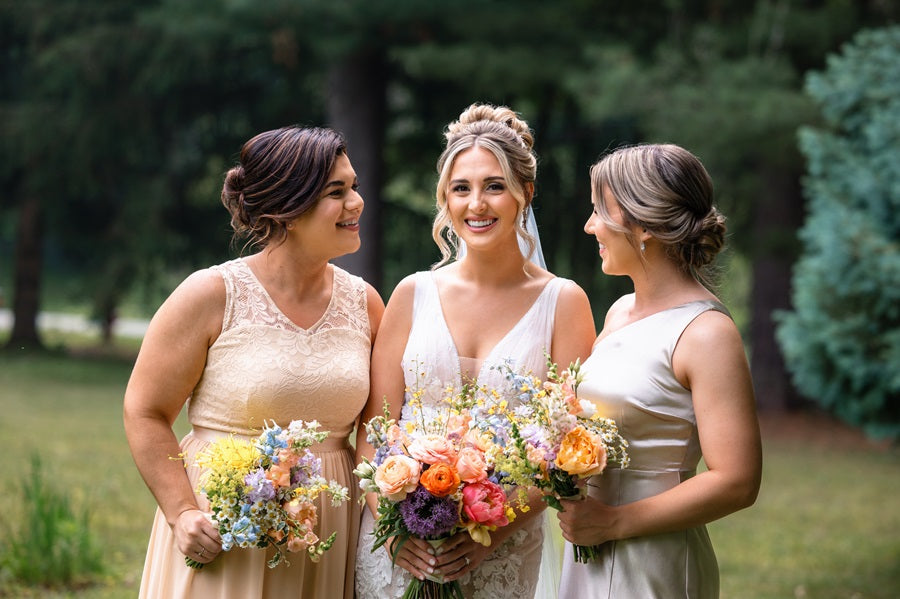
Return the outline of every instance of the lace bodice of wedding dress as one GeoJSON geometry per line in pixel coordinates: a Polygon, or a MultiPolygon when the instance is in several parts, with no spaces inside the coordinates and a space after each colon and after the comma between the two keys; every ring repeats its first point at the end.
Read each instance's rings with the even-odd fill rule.
{"type": "MultiPolygon", "coordinates": [[[[459,355],[442,311],[439,293],[432,271],[415,274],[415,289],[412,324],[402,361],[407,389],[422,389],[423,413],[438,406],[444,389],[449,384],[458,389],[464,381],[464,371],[476,376],[478,384],[498,390],[514,406],[516,393],[511,391],[501,367],[508,362],[516,370],[542,376],[546,371],[546,352],[550,352],[558,294],[567,280],[556,278],[549,281],[529,309],[481,363],[459,355]]],[[[534,596],[540,569],[542,541],[542,517],[534,519],[504,542],[475,570],[460,580],[466,598],[529,598],[534,596]]],[[[371,553],[373,520],[370,510],[364,509],[357,560],[356,586],[358,599],[381,599],[387,597],[401,597],[409,581],[409,573],[398,567],[392,567],[387,551],[382,547],[371,553]]],[[[400,421],[410,420],[412,413],[405,401],[400,421]]]]}

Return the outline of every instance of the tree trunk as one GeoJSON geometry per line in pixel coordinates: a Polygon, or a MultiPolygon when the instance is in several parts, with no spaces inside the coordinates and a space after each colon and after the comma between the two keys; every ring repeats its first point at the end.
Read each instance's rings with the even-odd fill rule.
{"type": "Polygon", "coordinates": [[[801,407],[803,402],[790,380],[780,348],[775,337],[775,324],[773,316],[776,311],[789,309],[792,267],[797,255],[796,233],[802,223],[802,195],[798,173],[784,171],[766,173],[763,178],[762,194],[756,207],[753,229],[754,241],[750,328],[751,366],[758,406],[761,411],[784,411],[801,407]]]}
{"type": "Polygon", "coordinates": [[[40,305],[40,288],[42,269],[42,254],[43,232],[40,210],[40,201],[34,196],[30,195],[25,198],[20,207],[14,262],[13,289],[13,327],[8,343],[9,348],[42,347],[37,325],[37,318],[40,305]]]}
{"type": "Polygon", "coordinates": [[[380,51],[362,48],[332,64],[328,77],[328,92],[327,109],[330,126],[343,134],[348,145],[348,154],[359,179],[361,194],[366,203],[361,220],[361,249],[355,253],[338,258],[334,262],[352,273],[362,277],[378,289],[382,281],[382,252],[381,193],[384,177],[383,156],[386,114],[386,69],[384,59],[380,51]]]}

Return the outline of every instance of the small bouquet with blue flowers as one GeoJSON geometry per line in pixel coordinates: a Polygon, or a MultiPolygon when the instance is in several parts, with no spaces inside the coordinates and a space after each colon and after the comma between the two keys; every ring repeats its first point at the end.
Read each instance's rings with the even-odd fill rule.
{"type": "MultiPolygon", "coordinates": [[[[329,433],[318,430],[319,422],[296,420],[284,428],[274,424],[265,424],[262,433],[254,441],[232,436],[220,438],[202,450],[197,457],[197,465],[205,470],[198,488],[209,500],[213,524],[218,527],[224,551],[239,548],[275,546],[276,554],[266,563],[270,568],[287,561],[283,551],[297,552],[304,551],[314,563],[335,543],[336,531],[323,541],[314,531],[318,519],[315,501],[323,493],[330,496],[332,504],[336,506],[349,499],[349,490],[334,481],[328,481],[322,476],[320,460],[308,448],[326,438],[329,433]]],[[[186,556],[186,565],[198,569],[204,565],[186,556]]]]}

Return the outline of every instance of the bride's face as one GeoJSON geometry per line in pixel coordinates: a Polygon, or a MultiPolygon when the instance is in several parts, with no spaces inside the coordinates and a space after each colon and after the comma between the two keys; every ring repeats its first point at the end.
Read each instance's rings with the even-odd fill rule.
{"type": "Polygon", "coordinates": [[[519,216],[519,204],[511,192],[499,162],[491,152],[476,146],[457,154],[449,178],[449,188],[446,195],[449,214],[455,231],[471,250],[485,249],[498,243],[516,243],[516,221],[519,216]]]}

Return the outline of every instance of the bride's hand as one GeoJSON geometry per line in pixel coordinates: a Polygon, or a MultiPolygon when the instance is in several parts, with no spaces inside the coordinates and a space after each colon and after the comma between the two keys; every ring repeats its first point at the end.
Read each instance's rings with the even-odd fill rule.
{"type": "MultiPolygon", "coordinates": [[[[428,542],[418,538],[410,537],[399,547],[394,564],[407,570],[411,575],[420,580],[424,580],[426,575],[437,575],[437,559],[435,555],[435,551],[428,542]]],[[[385,544],[385,548],[388,552],[389,556],[393,556],[393,550],[399,541],[395,536],[385,544]]]]}
{"type": "Polygon", "coordinates": [[[437,567],[443,575],[445,583],[456,580],[478,567],[496,546],[493,542],[491,546],[485,546],[472,540],[468,532],[462,531],[444,542],[438,549],[437,562],[437,567]]]}

